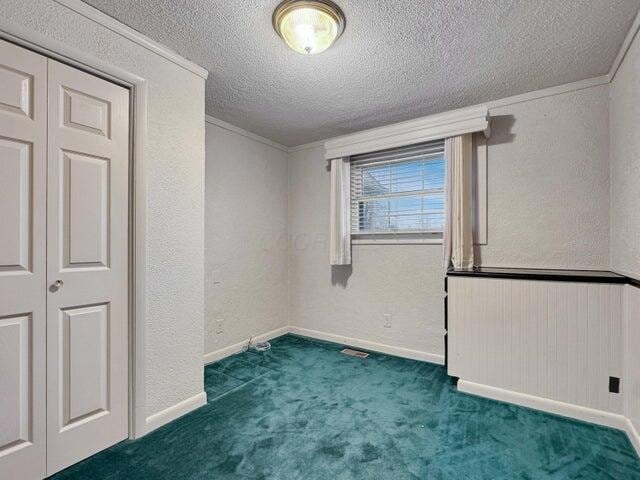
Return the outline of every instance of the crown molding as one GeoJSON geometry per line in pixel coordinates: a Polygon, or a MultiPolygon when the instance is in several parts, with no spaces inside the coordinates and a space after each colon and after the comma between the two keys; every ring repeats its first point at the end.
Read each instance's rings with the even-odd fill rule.
{"type": "Polygon", "coordinates": [[[602,76],[594,77],[546,88],[491,101],[486,103],[490,110],[493,109],[517,104],[525,102],[554,96],[608,84],[610,79],[607,74],[602,76]]]}
{"type": "Polygon", "coordinates": [[[326,140],[319,140],[321,141],[316,141],[291,147],[287,148],[289,153],[293,153],[301,151],[306,150],[323,147],[326,140]]]}
{"type": "Polygon", "coordinates": [[[633,42],[640,28],[640,10],[634,20],[622,44],[620,49],[611,66],[608,75],[607,74],[609,82],[612,82],[625,57],[633,42]]]}
{"type": "Polygon", "coordinates": [[[80,0],[53,0],[57,3],[125,38],[193,73],[204,79],[208,78],[208,71],[202,67],[188,60],[160,44],[154,41],[133,29],[80,0]]]}
{"type": "Polygon", "coordinates": [[[289,154],[289,148],[276,142],[260,136],[217,118],[209,115],[205,115],[205,122],[219,127],[229,131],[235,133],[284,152],[289,154]]]}
{"type": "Polygon", "coordinates": [[[325,158],[329,159],[349,156],[449,137],[476,132],[485,132],[485,136],[489,136],[489,111],[487,105],[482,105],[419,118],[386,126],[366,130],[325,141],[325,158]]]}
{"type": "MultiPolygon", "coordinates": [[[[487,107],[490,111],[493,109],[539,99],[577,91],[608,84],[610,79],[607,74],[578,81],[516,95],[484,103],[484,104],[472,106],[463,110],[466,110],[481,107],[487,107]]],[[[289,153],[320,147],[327,143],[361,133],[371,131],[365,129],[364,131],[338,137],[332,137],[325,140],[313,142],[288,148],[289,153]]],[[[381,129],[401,124],[393,124],[386,127],[378,127],[381,129]]],[[[462,110],[455,110],[447,113],[454,113],[462,110]]],[[[413,122],[417,120],[412,120],[408,122],[402,122],[402,124],[413,122]]],[[[429,117],[421,117],[424,119],[429,117]]]]}

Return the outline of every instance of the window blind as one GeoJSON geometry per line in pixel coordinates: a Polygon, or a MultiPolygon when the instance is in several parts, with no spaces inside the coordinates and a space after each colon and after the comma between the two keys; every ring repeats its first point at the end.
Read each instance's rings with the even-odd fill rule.
{"type": "Polygon", "coordinates": [[[426,233],[441,234],[444,226],[444,187],[445,173],[444,140],[371,153],[351,157],[351,224],[352,234],[426,233]]]}

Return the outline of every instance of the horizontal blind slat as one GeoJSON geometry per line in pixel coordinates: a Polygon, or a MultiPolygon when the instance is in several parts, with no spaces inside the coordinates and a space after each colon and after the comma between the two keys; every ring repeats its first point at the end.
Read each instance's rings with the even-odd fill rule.
{"type": "Polygon", "coordinates": [[[400,233],[441,233],[444,223],[444,141],[438,141],[420,145],[415,145],[355,156],[351,158],[351,197],[352,233],[357,234],[400,233]]]}

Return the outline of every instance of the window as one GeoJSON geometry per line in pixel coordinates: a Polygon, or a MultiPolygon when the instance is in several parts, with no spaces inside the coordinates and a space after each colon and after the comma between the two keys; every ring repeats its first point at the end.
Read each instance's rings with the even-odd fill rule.
{"type": "Polygon", "coordinates": [[[351,234],[363,236],[386,234],[420,234],[441,238],[444,225],[444,186],[445,174],[444,141],[422,144],[351,157],[351,234]]]}

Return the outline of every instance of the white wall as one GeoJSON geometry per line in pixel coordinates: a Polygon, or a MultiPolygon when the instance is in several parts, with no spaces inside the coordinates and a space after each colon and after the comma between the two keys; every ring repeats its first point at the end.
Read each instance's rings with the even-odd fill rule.
{"type": "Polygon", "coordinates": [[[239,129],[231,130],[212,123],[206,123],[206,208],[205,275],[206,297],[205,350],[207,354],[246,340],[250,337],[268,332],[288,325],[287,189],[287,154],[285,150],[249,137],[239,129]],[[223,319],[223,333],[217,333],[216,322],[223,319]]]}
{"type": "MultiPolygon", "coordinates": [[[[577,91],[491,108],[492,134],[488,147],[488,244],[480,248],[480,259],[483,266],[608,269],[609,250],[608,86],[602,85],[577,91]]],[[[295,326],[439,355],[443,353],[443,273],[441,245],[353,245],[353,267],[331,269],[328,262],[329,175],[321,144],[293,150],[289,164],[289,223],[292,242],[290,250],[290,322],[295,326]],[[392,329],[383,327],[383,313],[394,314],[392,329]]]]}
{"type": "Polygon", "coordinates": [[[203,392],[202,358],[204,301],[204,80],[183,68],[136,44],[57,3],[47,0],[3,0],[0,15],[11,22],[94,56],[103,61],[146,79],[148,83],[148,133],[146,149],[147,180],[146,309],[146,414],[150,416],[203,392]]]}
{"type": "Polygon", "coordinates": [[[636,36],[610,86],[610,118],[611,138],[610,147],[611,169],[611,268],[640,280],[640,217],[638,204],[640,196],[640,41],[636,36]]]}

